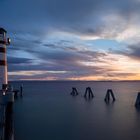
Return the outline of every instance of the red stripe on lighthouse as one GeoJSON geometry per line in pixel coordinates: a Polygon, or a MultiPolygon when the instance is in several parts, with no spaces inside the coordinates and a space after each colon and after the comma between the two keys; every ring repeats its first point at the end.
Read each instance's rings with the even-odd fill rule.
{"type": "Polygon", "coordinates": [[[6,48],[0,47],[0,53],[6,53],[6,48]]]}
{"type": "Polygon", "coordinates": [[[0,44],[6,44],[6,41],[0,40],[0,44]]]}
{"type": "Polygon", "coordinates": [[[6,66],[7,64],[5,60],[0,60],[0,66],[6,66]]]}

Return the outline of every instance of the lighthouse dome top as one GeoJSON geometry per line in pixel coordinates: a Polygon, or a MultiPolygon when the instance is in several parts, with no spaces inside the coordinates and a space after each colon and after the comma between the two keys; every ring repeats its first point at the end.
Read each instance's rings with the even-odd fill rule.
{"type": "Polygon", "coordinates": [[[7,33],[7,31],[3,28],[0,27],[0,33],[7,33]]]}

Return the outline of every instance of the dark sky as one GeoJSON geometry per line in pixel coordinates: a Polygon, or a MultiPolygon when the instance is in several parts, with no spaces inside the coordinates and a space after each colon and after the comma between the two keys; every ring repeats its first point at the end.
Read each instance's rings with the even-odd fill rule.
{"type": "Polygon", "coordinates": [[[140,0],[67,0],[0,0],[0,26],[5,28],[8,32],[8,36],[12,39],[12,43],[8,48],[8,61],[9,79],[12,80],[140,80],[140,48],[139,44],[140,36],[140,0]]]}

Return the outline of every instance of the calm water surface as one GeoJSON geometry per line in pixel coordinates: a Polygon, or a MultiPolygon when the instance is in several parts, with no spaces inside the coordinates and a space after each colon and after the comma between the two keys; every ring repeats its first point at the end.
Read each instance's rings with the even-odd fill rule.
{"type": "Polygon", "coordinates": [[[140,112],[135,109],[134,105],[138,90],[140,92],[140,82],[18,82],[13,82],[14,86],[17,87],[22,83],[23,83],[24,87],[24,97],[15,101],[14,108],[14,114],[15,140],[125,140],[140,140],[140,112]],[[106,104],[104,101],[105,93],[108,88],[112,88],[114,92],[117,99],[115,103],[106,104]],[[92,101],[86,101],[83,97],[85,90],[86,86],[90,86],[93,90],[95,97],[92,101]],[[73,86],[76,87],[80,94],[76,97],[70,96],[71,89],[73,86]]]}

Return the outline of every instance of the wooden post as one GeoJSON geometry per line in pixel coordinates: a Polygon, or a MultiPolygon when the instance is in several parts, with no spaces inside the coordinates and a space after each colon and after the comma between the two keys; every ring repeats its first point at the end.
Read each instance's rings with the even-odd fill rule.
{"type": "Polygon", "coordinates": [[[20,96],[23,97],[23,85],[21,85],[20,88],[20,96]]]}
{"type": "Polygon", "coordinates": [[[108,102],[106,103],[110,102],[110,95],[112,98],[113,102],[116,100],[113,92],[112,89],[108,89],[104,100],[106,101],[104,102],[108,102]]]}
{"type": "Polygon", "coordinates": [[[94,95],[90,87],[87,87],[85,91],[84,97],[90,99],[91,99],[95,96],[94,95]]]}
{"type": "Polygon", "coordinates": [[[137,96],[136,103],[135,101],[135,106],[136,108],[140,108],[140,91],[137,96]]]}
{"type": "Polygon", "coordinates": [[[12,91],[14,92],[14,98],[17,99],[18,97],[18,92],[20,91],[17,90],[12,91]]]}
{"type": "Polygon", "coordinates": [[[74,87],[72,87],[72,90],[71,95],[73,96],[77,96],[78,94],[78,92],[76,88],[74,87]]]}
{"type": "Polygon", "coordinates": [[[110,101],[110,94],[111,93],[107,92],[105,97],[105,101],[108,102],[110,101]]]}

